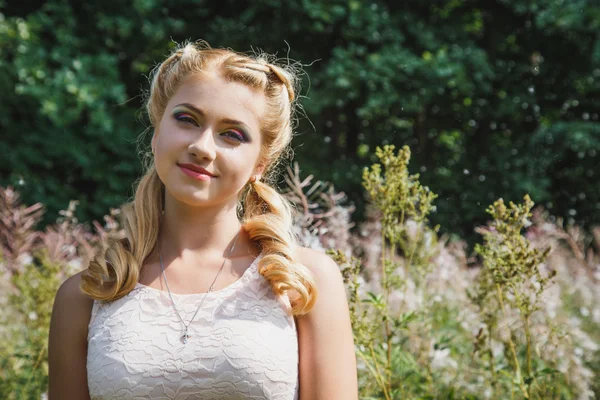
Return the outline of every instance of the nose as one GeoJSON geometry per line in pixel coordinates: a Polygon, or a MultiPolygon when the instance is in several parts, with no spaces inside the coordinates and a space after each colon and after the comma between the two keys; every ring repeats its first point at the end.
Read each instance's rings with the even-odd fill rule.
{"type": "Polygon", "coordinates": [[[195,158],[208,160],[211,161],[215,158],[216,154],[216,148],[214,138],[213,131],[209,126],[207,128],[201,131],[199,137],[188,146],[188,150],[195,158]]]}

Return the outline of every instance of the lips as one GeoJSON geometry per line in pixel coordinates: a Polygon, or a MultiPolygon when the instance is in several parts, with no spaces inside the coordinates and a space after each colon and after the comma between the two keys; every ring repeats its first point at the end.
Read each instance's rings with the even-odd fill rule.
{"type": "Polygon", "coordinates": [[[196,180],[203,181],[208,181],[217,177],[205,169],[192,164],[178,164],[182,172],[186,175],[196,180]]]}
{"type": "Polygon", "coordinates": [[[204,168],[196,165],[194,164],[185,163],[181,164],[177,164],[182,168],[184,168],[191,171],[202,174],[207,175],[211,177],[216,177],[216,176],[208,171],[204,168]]]}

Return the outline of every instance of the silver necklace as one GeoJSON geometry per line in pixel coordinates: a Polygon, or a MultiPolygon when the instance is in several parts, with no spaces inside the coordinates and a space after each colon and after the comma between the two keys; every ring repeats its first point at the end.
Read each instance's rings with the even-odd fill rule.
{"type": "MultiPolygon", "coordinates": [[[[162,272],[168,292],[170,298],[176,313],[184,327],[181,333],[180,339],[182,340],[183,344],[187,344],[188,340],[190,336],[188,332],[188,328],[194,319],[202,305],[203,302],[206,296],[203,297],[199,305],[191,319],[188,324],[186,324],[178,311],[172,296],[168,283],[163,265],[162,258],[162,254],[159,248],[160,265],[161,265],[162,272]]],[[[226,258],[224,258],[223,262],[209,289],[207,294],[213,291],[216,280],[224,266],[226,258]]],[[[236,234],[234,242],[229,252],[230,257],[235,247],[235,245],[239,236],[239,232],[236,234]]]]}

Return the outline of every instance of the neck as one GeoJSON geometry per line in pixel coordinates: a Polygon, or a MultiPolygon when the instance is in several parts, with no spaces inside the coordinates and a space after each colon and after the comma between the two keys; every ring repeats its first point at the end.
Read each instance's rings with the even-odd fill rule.
{"type": "Polygon", "coordinates": [[[242,229],[236,213],[236,204],[214,206],[201,208],[188,206],[171,199],[167,196],[157,244],[158,250],[162,252],[163,256],[187,259],[212,259],[233,256],[237,254],[246,254],[249,242],[247,235],[242,229]],[[233,253],[231,249],[236,235],[239,235],[233,253]]]}

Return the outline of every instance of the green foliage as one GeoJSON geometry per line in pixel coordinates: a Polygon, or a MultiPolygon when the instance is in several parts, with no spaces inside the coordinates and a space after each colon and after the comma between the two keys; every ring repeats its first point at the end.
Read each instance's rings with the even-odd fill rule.
{"type": "Polygon", "coordinates": [[[410,145],[424,175],[422,180],[444,199],[430,217],[446,231],[472,236],[471,226],[487,219],[482,205],[497,198],[516,199],[525,191],[554,212],[583,225],[600,221],[600,191],[594,183],[598,173],[598,102],[600,71],[599,6],[596,1],[506,0],[493,2],[451,1],[447,2],[331,1],[245,1],[153,0],[133,2],[128,8],[112,2],[69,2],[54,0],[42,2],[8,2],[0,10],[0,89],[4,95],[0,110],[0,154],[0,185],[15,184],[28,202],[44,201],[51,216],[73,199],[80,200],[79,220],[100,219],[104,211],[123,202],[141,169],[134,143],[146,126],[140,124],[141,88],[147,89],[146,75],[177,41],[202,38],[214,44],[244,51],[259,48],[306,63],[303,105],[311,122],[302,118],[296,145],[297,160],[310,173],[333,182],[357,204],[360,217],[365,200],[361,196],[361,170],[375,160],[372,151],[378,144],[410,145]]]}
{"type": "Polygon", "coordinates": [[[10,93],[10,101],[5,101],[0,109],[0,125],[4,133],[0,146],[0,153],[7,155],[0,162],[3,183],[12,183],[18,186],[26,200],[43,200],[53,215],[67,206],[69,199],[77,199],[81,202],[84,220],[101,216],[105,210],[123,199],[137,171],[135,153],[131,148],[132,134],[138,130],[132,117],[134,110],[118,106],[128,99],[120,73],[118,52],[100,51],[89,35],[80,35],[82,27],[81,10],[77,10],[63,2],[47,2],[24,19],[18,16],[0,19],[0,50],[2,57],[0,64],[0,88],[3,93],[10,93]]]}
{"type": "Polygon", "coordinates": [[[7,346],[7,357],[2,357],[2,363],[0,367],[0,397],[4,399],[40,399],[42,395],[47,392],[48,374],[47,345],[51,314],[54,298],[60,284],[59,276],[64,267],[59,264],[50,262],[47,254],[40,253],[20,272],[13,274],[12,281],[16,292],[9,296],[8,307],[20,316],[20,323],[13,327],[16,340],[7,346]]]}
{"type": "MultiPolygon", "coordinates": [[[[412,237],[410,232],[412,223],[416,224],[417,235],[433,235],[427,229],[428,215],[434,208],[431,203],[438,196],[419,183],[419,174],[409,175],[408,168],[411,153],[409,147],[405,146],[395,155],[393,145],[387,145],[382,148],[377,147],[375,153],[381,162],[373,164],[370,168],[365,168],[363,172],[363,185],[372,204],[381,215],[383,241],[390,241],[392,254],[398,249],[407,256],[409,269],[413,266],[412,260],[418,252],[418,246],[423,244],[421,237],[412,237]],[[384,170],[382,177],[382,166],[384,170]]],[[[387,272],[382,276],[387,277],[396,266],[391,262],[385,262],[384,267],[387,272]]],[[[389,290],[395,286],[393,281],[384,280],[384,287],[389,290]]],[[[420,261],[413,265],[417,267],[426,268],[428,264],[420,261]]],[[[419,271],[421,276],[428,271],[419,271]]],[[[415,231],[415,225],[411,230],[415,231]]]]}
{"type": "Polygon", "coordinates": [[[476,245],[475,249],[483,258],[484,271],[481,276],[484,286],[481,291],[486,292],[498,288],[506,294],[514,295],[514,304],[526,317],[530,316],[536,309],[536,301],[548,284],[549,277],[542,277],[539,270],[539,266],[545,259],[551,248],[548,248],[542,252],[532,247],[526,238],[520,232],[532,222],[528,221],[533,203],[527,194],[522,205],[516,205],[511,202],[508,208],[501,198],[487,209],[493,219],[492,230],[484,233],[484,245],[476,245]],[[534,303],[523,291],[533,284],[534,281],[538,287],[534,290],[534,303]]]}
{"type": "MultiPolygon", "coordinates": [[[[467,265],[467,255],[430,228],[428,220],[436,195],[420,183],[418,175],[411,175],[408,168],[412,152],[406,146],[396,152],[393,145],[375,149],[379,161],[363,171],[363,185],[373,208],[370,215],[374,224],[358,227],[365,232],[363,239],[350,235],[349,211],[335,204],[341,197],[330,185],[310,178],[301,179],[298,165],[288,178],[291,199],[304,205],[295,217],[309,233],[303,237],[330,243],[334,237],[347,249],[328,252],[339,264],[348,292],[349,307],[358,364],[360,399],[440,399],[521,398],[574,399],[599,395],[600,353],[598,279],[589,274],[591,266],[600,262],[600,256],[590,247],[566,251],[555,245],[555,259],[542,244],[555,237],[568,240],[570,250],[589,240],[531,214],[533,203],[526,195],[523,203],[507,205],[500,199],[487,209],[492,219],[489,227],[476,229],[484,235],[484,244],[476,247],[483,265],[467,265]],[[368,261],[374,249],[374,266],[351,255],[360,254],[368,261]],[[525,239],[522,231],[533,222],[533,228],[525,239]],[[535,234],[542,236],[534,246],[535,234]],[[553,291],[559,286],[564,293],[553,291]]],[[[62,280],[73,273],[72,266],[85,265],[100,237],[120,228],[112,216],[105,216],[106,228],[96,224],[98,235],[91,235],[74,219],[74,201],[53,227],[42,233],[32,230],[42,205],[22,206],[15,191],[0,189],[0,247],[0,276],[11,276],[11,280],[0,280],[0,350],[0,397],[10,399],[39,399],[48,390],[47,337],[53,297],[62,280]]]]}
{"type": "MultiPolygon", "coordinates": [[[[358,356],[368,370],[360,372],[362,398],[477,398],[483,393],[500,398],[542,395],[546,398],[573,398],[583,392],[576,379],[561,373],[548,343],[540,345],[529,329],[535,323],[551,328],[550,340],[570,356],[579,336],[569,334],[572,318],[581,317],[583,327],[599,343],[597,323],[580,312],[587,303],[566,290],[564,332],[539,310],[542,295],[554,287],[538,267],[548,252],[534,250],[522,236],[532,204],[508,206],[499,201],[489,208],[494,223],[477,250],[484,263],[481,275],[471,291],[471,305],[461,299],[439,302],[430,286],[433,260],[440,248],[437,227],[429,228],[429,219],[441,229],[472,240],[472,227],[488,218],[483,207],[498,198],[517,199],[527,192],[554,214],[585,227],[600,223],[599,161],[600,6],[593,0],[524,0],[423,2],[419,1],[248,1],[154,0],[134,1],[126,7],[114,2],[48,1],[0,2],[0,155],[0,185],[16,185],[27,203],[43,202],[47,208],[45,224],[72,200],[79,201],[78,220],[101,220],[106,210],[125,201],[141,167],[135,142],[148,123],[142,119],[140,89],[149,87],[144,77],[177,41],[202,38],[214,45],[243,50],[258,48],[307,63],[303,104],[310,120],[302,119],[295,145],[296,157],[307,173],[332,182],[358,205],[359,217],[367,202],[374,205],[383,226],[379,285],[364,286],[365,265],[341,253],[335,254],[347,281],[358,356]],[[482,325],[476,336],[464,326],[464,311],[474,307],[482,325]],[[420,307],[395,307],[392,296],[419,298],[420,307]],[[434,368],[439,354],[458,363],[457,369],[434,368]],[[420,167],[421,177],[407,173],[410,157],[420,167]],[[380,144],[411,145],[394,155],[393,147],[373,150],[380,144]]],[[[12,283],[27,295],[11,298],[9,307],[17,317],[15,340],[0,347],[7,355],[0,366],[0,398],[38,398],[46,381],[42,328],[49,308],[47,292],[57,285],[50,272],[57,266],[39,254],[12,283]],[[29,275],[47,289],[37,294],[29,275]]],[[[600,357],[597,353],[585,363],[597,373],[600,357]]]]}
{"type": "Polygon", "coordinates": [[[434,377],[430,370],[419,362],[403,344],[407,343],[409,325],[417,320],[425,330],[433,323],[421,312],[394,312],[390,306],[390,295],[392,291],[405,291],[408,277],[394,273],[399,269],[406,271],[421,286],[430,269],[431,245],[435,240],[435,231],[427,227],[427,217],[433,207],[432,202],[437,196],[419,183],[418,175],[409,175],[410,148],[404,146],[396,155],[394,146],[388,145],[374,151],[380,161],[363,171],[363,185],[381,223],[382,242],[381,261],[381,292],[367,292],[366,298],[360,299],[359,290],[361,285],[359,280],[360,262],[354,258],[350,260],[340,251],[329,253],[343,267],[342,272],[348,285],[351,316],[358,356],[368,369],[369,376],[375,379],[369,382],[369,377],[363,376],[361,384],[361,398],[376,398],[395,399],[435,393],[446,398],[448,388],[438,384],[437,389],[432,389],[434,377]],[[395,257],[397,249],[406,257],[402,262],[398,262],[395,257]]]}
{"type": "Polygon", "coordinates": [[[484,234],[484,245],[476,245],[476,252],[481,256],[482,266],[474,282],[466,283],[460,302],[447,302],[435,298],[441,296],[429,287],[446,266],[433,264],[438,251],[436,229],[428,229],[427,222],[436,195],[420,184],[418,175],[409,175],[410,150],[405,146],[395,155],[393,145],[375,150],[380,161],[364,171],[363,184],[381,225],[381,268],[378,286],[364,280],[365,268],[361,261],[338,250],[328,252],[340,266],[346,283],[357,357],[364,370],[359,374],[360,398],[379,399],[436,398],[575,398],[582,393],[565,370],[557,368],[565,354],[541,350],[573,339],[570,326],[559,330],[546,314],[538,312],[541,299],[551,284],[557,270],[543,270],[550,248],[538,249],[521,232],[529,226],[533,203],[527,194],[522,205],[511,203],[507,207],[501,198],[488,208],[492,221],[488,228],[478,230],[484,234]],[[416,298],[417,306],[399,306],[389,297],[416,298]],[[466,328],[465,314],[480,321],[469,321],[479,329],[475,336],[466,328]],[[533,328],[537,332],[547,332],[545,340],[532,334],[533,328]]]}
{"type": "MultiPolygon", "coordinates": [[[[523,322],[522,328],[525,334],[526,370],[523,372],[514,340],[518,327],[508,324],[507,342],[512,362],[513,374],[509,374],[506,370],[499,370],[509,378],[509,382],[515,384],[524,398],[531,398],[533,393],[544,398],[555,392],[556,388],[553,384],[533,387],[537,378],[558,373],[555,369],[545,367],[535,371],[533,367],[532,352],[535,344],[530,331],[530,319],[534,311],[538,310],[538,303],[542,294],[550,283],[556,272],[552,271],[548,276],[541,276],[540,266],[545,260],[551,248],[541,251],[533,247],[521,233],[523,229],[531,224],[529,220],[534,203],[527,194],[522,205],[517,205],[511,202],[507,208],[502,199],[498,200],[487,210],[493,220],[490,231],[484,232],[484,245],[476,245],[475,251],[483,257],[483,269],[479,277],[476,293],[471,295],[473,300],[483,315],[485,323],[485,332],[481,331],[477,340],[478,352],[485,345],[482,334],[492,335],[501,317],[507,317],[507,307],[518,310],[523,322]]],[[[489,347],[490,367],[492,371],[492,385],[497,391],[498,379],[494,358],[489,347]]]]}

